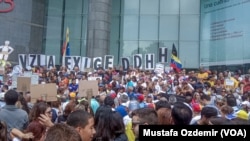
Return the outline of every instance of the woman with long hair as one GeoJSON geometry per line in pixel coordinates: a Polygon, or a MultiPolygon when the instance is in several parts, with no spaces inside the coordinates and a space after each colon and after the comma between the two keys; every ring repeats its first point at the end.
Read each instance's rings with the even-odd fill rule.
{"type": "Polygon", "coordinates": [[[110,106],[103,106],[99,107],[96,113],[95,120],[95,129],[96,127],[95,141],[111,141],[109,140],[118,141],[126,141],[128,140],[126,135],[125,132],[125,125],[124,125],[122,116],[117,112],[112,110],[110,106]],[[109,122],[109,124],[106,123],[109,122]]]}
{"type": "Polygon", "coordinates": [[[53,126],[53,124],[51,120],[52,118],[52,110],[50,106],[45,102],[36,102],[30,112],[29,117],[30,122],[28,126],[26,131],[28,132],[32,132],[34,136],[35,137],[31,140],[34,141],[39,141],[43,139],[47,129],[52,126],[53,126]]]}

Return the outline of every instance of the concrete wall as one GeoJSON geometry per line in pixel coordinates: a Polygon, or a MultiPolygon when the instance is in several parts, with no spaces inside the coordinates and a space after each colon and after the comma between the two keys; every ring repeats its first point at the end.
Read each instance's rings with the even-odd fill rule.
{"type": "Polygon", "coordinates": [[[89,3],[88,25],[87,40],[87,56],[90,57],[103,57],[103,56],[108,54],[109,50],[110,40],[110,32],[111,16],[111,12],[112,0],[90,0],[89,3]]]}

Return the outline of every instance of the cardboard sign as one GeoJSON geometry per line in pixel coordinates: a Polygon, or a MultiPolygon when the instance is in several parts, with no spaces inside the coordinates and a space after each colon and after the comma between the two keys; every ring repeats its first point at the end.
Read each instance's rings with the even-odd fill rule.
{"type": "Polygon", "coordinates": [[[80,82],[79,80],[79,91],[78,96],[81,97],[88,97],[88,96],[87,92],[90,91],[92,91],[93,96],[96,96],[98,93],[98,81],[93,80],[89,81],[85,81],[81,80],[80,82]]]}
{"type": "Polygon", "coordinates": [[[31,102],[34,103],[38,100],[49,101],[57,101],[57,88],[55,83],[49,83],[47,84],[32,84],[30,87],[31,98],[31,102]]]}
{"type": "Polygon", "coordinates": [[[26,92],[30,91],[31,78],[29,77],[17,77],[17,91],[22,92],[26,92]]]}

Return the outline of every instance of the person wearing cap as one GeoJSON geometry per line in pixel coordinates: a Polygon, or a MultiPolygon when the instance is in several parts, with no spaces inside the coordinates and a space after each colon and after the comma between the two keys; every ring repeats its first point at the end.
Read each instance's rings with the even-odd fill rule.
{"type": "Polygon", "coordinates": [[[239,119],[248,121],[249,120],[249,116],[247,112],[243,110],[239,110],[239,111],[235,113],[236,117],[239,119]]]}
{"type": "Polygon", "coordinates": [[[66,106],[67,106],[67,104],[71,102],[75,102],[76,100],[76,93],[75,92],[71,92],[69,95],[69,101],[66,101],[66,102],[62,104],[62,111],[64,111],[66,106]]]}
{"type": "Polygon", "coordinates": [[[106,87],[106,93],[109,94],[116,92],[114,91],[113,88],[112,84],[107,84],[106,87]]]}
{"type": "Polygon", "coordinates": [[[98,92],[99,94],[103,92],[107,92],[105,90],[105,85],[103,83],[99,83],[98,86],[98,92]]]}
{"type": "Polygon", "coordinates": [[[200,116],[202,107],[199,103],[193,103],[192,105],[193,115],[192,119],[190,123],[191,125],[198,121],[201,117],[201,114],[200,116]]]}
{"type": "Polygon", "coordinates": [[[138,94],[137,96],[137,100],[139,104],[140,109],[141,108],[143,108],[147,107],[147,105],[144,100],[144,95],[142,94],[138,94]]]}

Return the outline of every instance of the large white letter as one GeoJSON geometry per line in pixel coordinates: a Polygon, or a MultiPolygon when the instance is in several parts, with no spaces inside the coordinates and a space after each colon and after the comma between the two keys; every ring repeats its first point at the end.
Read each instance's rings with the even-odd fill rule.
{"type": "Polygon", "coordinates": [[[35,54],[29,54],[29,57],[28,62],[29,62],[28,66],[32,67],[37,66],[37,55],[35,54]]]}
{"type": "Polygon", "coordinates": [[[25,54],[20,54],[18,55],[19,61],[19,67],[20,65],[22,69],[26,69],[26,65],[28,64],[27,55],[25,54]]]}
{"type": "Polygon", "coordinates": [[[142,69],[142,54],[135,54],[133,57],[133,68],[137,68],[142,69]]]}
{"type": "Polygon", "coordinates": [[[160,47],[159,50],[159,62],[163,63],[167,63],[168,61],[167,62],[168,56],[167,58],[168,54],[168,50],[167,47],[160,47]]]}
{"type": "Polygon", "coordinates": [[[145,54],[145,70],[153,70],[155,65],[155,55],[153,54],[145,54]]]}
{"type": "Polygon", "coordinates": [[[121,60],[123,71],[128,71],[130,65],[129,62],[129,58],[127,57],[123,57],[125,58],[121,58],[121,60]]]}
{"type": "Polygon", "coordinates": [[[102,64],[102,57],[96,57],[94,58],[93,59],[93,68],[94,70],[98,70],[99,66],[100,68],[102,64]]]}
{"type": "Polygon", "coordinates": [[[74,67],[78,67],[80,70],[81,60],[81,56],[72,56],[72,69],[74,69],[74,67]]]}
{"type": "Polygon", "coordinates": [[[54,67],[55,67],[55,56],[50,55],[46,57],[48,58],[46,59],[47,61],[47,68],[50,69],[54,67]]]}
{"type": "Polygon", "coordinates": [[[81,66],[81,71],[83,71],[87,68],[90,68],[91,66],[91,58],[86,57],[82,57],[81,66]]]}
{"type": "Polygon", "coordinates": [[[110,55],[105,55],[104,68],[105,69],[107,70],[109,68],[113,68],[114,56],[110,55]]]}

